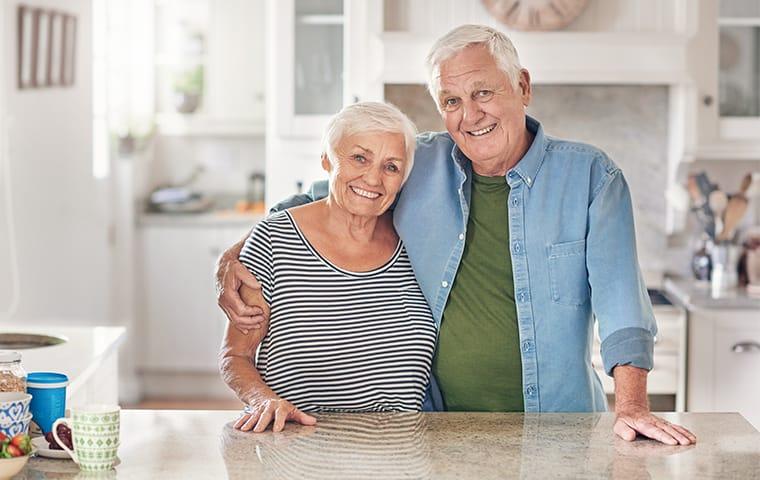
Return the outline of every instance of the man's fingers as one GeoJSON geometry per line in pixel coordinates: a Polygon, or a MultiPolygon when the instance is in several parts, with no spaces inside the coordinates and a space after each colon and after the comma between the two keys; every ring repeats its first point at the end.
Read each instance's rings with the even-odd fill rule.
{"type": "Polygon", "coordinates": [[[635,426],[636,430],[643,435],[661,442],[668,445],[678,445],[679,442],[667,432],[655,425],[654,421],[647,419],[649,420],[640,420],[635,426]]]}
{"type": "Polygon", "coordinates": [[[305,413],[298,409],[294,409],[290,414],[290,418],[295,421],[303,425],[315,425],[317,422],[316,418],[305,413]]]}
{"type": "Polygon", "coordinates": [[[636,436],[636,431],[632,428],[624,421],[621,419],[617,419],[614,425],[613,430],[619,437],[629,442],[635,440],[636,436]]]}
{"type": "Polygon", "coordinates": [[[656,426],[668,433],[672,437],[681,445],[688,445],[691,443],[690,439],[674,428],[672,424],[663,420],[657,423],[656,426]]]}
{"type": "Polygon", "coordinates": [[[692,432],[685,428],[677,424],[671,424],[671,426],[683,435],[689,439],[691,443],[696,443],[697,440],[696,435],[695,436],[692,432]]]}
{"type": "Polygon", "coordinates": [[[259,433],[264,432],[271,422],[274,414],[275,410],[272,406],[268,406],[265,410],[261,415],[258,422],[254,428],[253,432],[259,433]]]}
{"type": "Polygon", "coordinates": [[[236,276],[240,283],[249,287],[256,290],[261,290],[261,285],[258,281],[255,276],[250,273],[242,264],[239,264],[235,272],[236,276]]]}
{"type": "Polygon", "coordinates": [[[261,308],[257,306],[249,306],[244,302],[237,291],[232,292],[228,291],[221,296],[220,305],[235,314],[242,317],[248,317],[256,315],[261,315],[261,308]]]}

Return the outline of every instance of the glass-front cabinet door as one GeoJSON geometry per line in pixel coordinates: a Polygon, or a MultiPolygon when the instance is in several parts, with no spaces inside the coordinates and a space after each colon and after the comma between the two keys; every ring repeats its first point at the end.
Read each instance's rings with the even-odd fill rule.
{"type": "Polygon", "coordinates": [[[343,0],[295,0],[295,14],[293,20],[294,42],[294,60],[293,83],[294,109],[295,115],[329,115],[340,109],[343,102],[343,78],[344,62],[343,53],[344,29],[343,0]]]}
{"type": "Polygon", "coordinates": [[[272,41],[276,42],[276,47],[269,51],[275,56],[272,63],[275,67],[274,78],[278,133],[283,136],[302,137],[320,136],[329,117],[340,109],[348,100],[345,90],[345,73],[347,65],[346,44],[345,0],[279,0],[268,5],[276,11],[269,17],[274,23],[272,41]]]}
{"type": "Polygon", "coordinates": [[[719,108],[721,120],[721,138],[760,138],[760,71],[760,0],[721,0],[720,5],[719,30],[719,108]]]}

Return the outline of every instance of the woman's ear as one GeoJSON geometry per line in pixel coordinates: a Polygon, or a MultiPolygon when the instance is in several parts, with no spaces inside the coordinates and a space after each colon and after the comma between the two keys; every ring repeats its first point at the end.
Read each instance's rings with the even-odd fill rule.
{"type": "Polygon", "coordinates": [[[322,167],[326,172],[330,173],[332,168],[332,165],[326,153],[323,153],[321,157],[321,163],[322,167]]]}

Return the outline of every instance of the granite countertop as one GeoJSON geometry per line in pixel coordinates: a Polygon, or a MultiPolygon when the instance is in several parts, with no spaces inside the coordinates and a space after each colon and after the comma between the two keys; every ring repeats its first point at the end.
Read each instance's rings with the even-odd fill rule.
{"type": "MultiPolygon", "coordinates": [[[[318,414],[318,426],[310,427],[288,424],[284,432],[256,434],[233,430],[229,423],[237,417],[236,411],[170,411],[126,410],[122,412],[120,463],[109,478],[150,479],[243,479],[254,478],[271,479],[306,478],[310,479],[405,478],[428,479],[551,478],[638,479],[751,478],[760,472],[760,433],[737,413],[665,413],[665,419],[683,424],[699,437],[696,445],[674,448],[644,438],[630,443],[616,437],[612,430],[614,414],[407,413],[391,414],[318,414]]],[[[78,470],[74,462],[33,458],[27,465],[24,478],[75,478],[78,470]]]]}
{"type": "Polygon", "coordinates": [[[756,309],[760,311],[760,298],[747,295],[746,290],[742,288],[738,288],[730,292],[723,294],[719,297],[712,296],[709,283],[703,282],[699,283],[689,279],[678,277],[670,277],[666,279],[664,284],[666,292],[675,300],[682,304],[686,308],[691,310],[698,309],[756,309]]]}
{"type": "Polygon", "coordinates": [[[124,327],[70,327],[46,326],[2,325],[0,329],[0,333],[34,333],[66,338],[67,341],[63,344],[39,348],[19,350],[22,356],[22,366],[27,373],[38,371],[51,371],[64,373],[69,377],[70,382],[67,388],[67,398],[72,397],[86,382],[99,365],[101,360],[118,348],[125,338],[126,331],[124,327]]]}

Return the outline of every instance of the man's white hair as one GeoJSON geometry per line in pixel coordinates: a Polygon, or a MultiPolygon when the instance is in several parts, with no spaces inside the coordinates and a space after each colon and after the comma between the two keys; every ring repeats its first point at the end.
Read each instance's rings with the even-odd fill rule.
{"type": "Polygon", "coordinates": [[[462,25],[450,31],[436,41],[429,53],[426,60],[429,74],[428,89],[440,111],[438,94],[440,84],[439,80],[441,63],[457,54],[471,45],[485,45],[493,57],[498,67],[507,75],[513,88],[519,88],[519,79],[521,67],[518,54],[513,44],[506,35],[492,28],[482,25],[462,25]]]}
{"type": "Polygon", "coordinates": [[[404,137],[406,156],[404,164],[404,182],[407,179],[413,167],[417,130],[413,122],[402,112],[392,104],[379,102],[359,102],[345,107],[331,118],[323,134],[322,143],[323,153],[333,165],[335,160],[335,149],[343,138],[357,133],[401,133],[404,137]]]}

